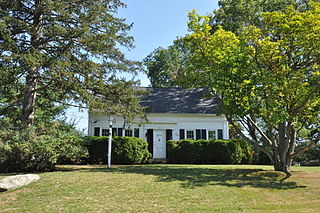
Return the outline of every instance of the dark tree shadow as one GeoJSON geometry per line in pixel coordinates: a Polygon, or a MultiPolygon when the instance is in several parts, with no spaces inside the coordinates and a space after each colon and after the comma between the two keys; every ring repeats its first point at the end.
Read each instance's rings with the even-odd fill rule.
{"type": "Polygon", "coordinates": [[[157,165],[142,166],[123,166],[110,169],[100,168],[94,168],[89,170],[92,172],[111,172],[132,173],[146,175],[152,175],[157,176],[157,181],[162,182],[180,181],[182,187],[191,188],[196,187],[200,187],[208,185],[217,185],[231,187],[239,187],[239,188],[247,186],[258,188],[286,190],[300,188],[305,188],[306,186],[299,185],[295,182],[287,180],[283,181],[284,174],[279,172],[267,171],[259,169],[226,169],[204,168],[198,167],[194,168],[185,166],[157,165]]]}

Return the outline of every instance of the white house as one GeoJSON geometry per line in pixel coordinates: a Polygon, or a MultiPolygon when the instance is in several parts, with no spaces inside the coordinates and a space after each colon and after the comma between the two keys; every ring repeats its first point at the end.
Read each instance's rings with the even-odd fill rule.
{"type": "MultiPolygon", "coordinates": [[[[130,136],[142,138],[149,143],[149,150],[153,155],[154,159],[166,159],[166,140],[193,139],[228,139],[228,123],[224,115],[217,115],[218,105],[217,98],[204,98],[205,89],[200,88],[185,90],[181,88],[169,87],[165,88],[144,88],[150,91],[150,94],[140,102],[141,105],[148,107],[148,111],[147,116],[148,122],[144,123],[139,126],[131,126],[129,130],[123,127],[124,122],[122,118],[115,118],[115,122],[112,127],[113,135],[120,136],[130,136]]],[[[92,136],[108,136],[109,116],[99,116],[89,113],[89,119],[88,134],[92,136]]]]}

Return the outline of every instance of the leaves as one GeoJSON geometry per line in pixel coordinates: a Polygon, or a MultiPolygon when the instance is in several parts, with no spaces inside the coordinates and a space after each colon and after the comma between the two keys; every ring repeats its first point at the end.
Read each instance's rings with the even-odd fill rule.
{"type": "MultiPolygon", "coordinates": [[[[116,88],[117,81],[113,81],[116,72],[136,72],[140,67],[139,63],[126,59],[118,47],[124,46],[129,48],[133,47],[133,38],[126,33],[132,26],[125,24],[124,19],[116,17],[117,9],[126,5],[117,0],[95,0],[91,1],[73,0],[55,1],[51,0],[0,1],[0,73],[2,77],[0,81],[0,96],[3,100],[18,99],[14,105],[18,109],[29,104],[21,104],[32,96],[42,99],[42,102],[36,99],[35,108],[45,110],[41,104],[45,98],[48,103],[57,104],[75,103],[82,106],[96,101],[97,88],[113,84],[112,88],[116,88]]],[[[0,114],[8,116],[6,109],[12,107],[10,101],[2,101],[0,107],[0,114]]],[[[131,87],[135,82],[131,82],[127,87],[131,87]]]]}

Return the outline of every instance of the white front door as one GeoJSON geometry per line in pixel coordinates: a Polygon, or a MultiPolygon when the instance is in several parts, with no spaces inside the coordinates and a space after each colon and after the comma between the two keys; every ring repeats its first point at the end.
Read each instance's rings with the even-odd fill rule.
{"type": "Polygon", "coordinates": [[[162,159],[166,158],[166,134],[165,130],[154,130],[154,134],[153,151],[153,158],[162,158],[162,159]]]}

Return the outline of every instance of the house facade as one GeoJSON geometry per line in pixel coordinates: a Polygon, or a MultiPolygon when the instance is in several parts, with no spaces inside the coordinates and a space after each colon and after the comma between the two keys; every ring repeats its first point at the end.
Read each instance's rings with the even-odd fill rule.
{"type": "MultiPolygon", "coordinates": [[[[123,136],[138,137],[147,141],[149,145],[149,150],[153,155],[153,159],[166,159],[166,141],[170,140],[191,139],[229,139],[228,128],[228,123],[224,115],[218,115],[218,100],[213,98],[205,98],[205,89],[200,88],[185,90],[181,88],[176,88],[170,87],[168,88],[143,88],[151,92],[139,103],[143,106],[147,107],[147,122],[143,123],[139,126],[132,125],[128,128],[124,128],[124,119],[119,117],[114,118],[114,122],[112,128],[112,132],[114,136],[123,136]]],[[[89,117],[88,134],[92,136],[107,136],[109,131],[109,116],[95,115],[89,112],[89,117]]]]}

